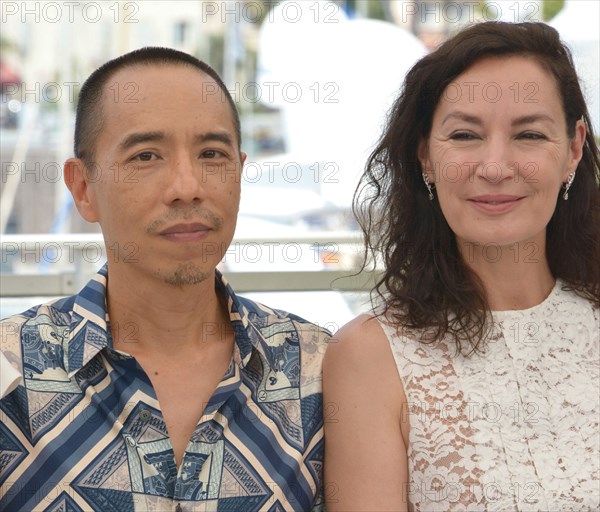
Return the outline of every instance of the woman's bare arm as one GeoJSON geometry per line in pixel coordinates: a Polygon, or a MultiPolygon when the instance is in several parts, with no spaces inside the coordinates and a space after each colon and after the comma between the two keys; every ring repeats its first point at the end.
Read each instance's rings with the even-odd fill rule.
{"type": "Polygon", "coordinates": [[[377,320],[367,316],[361,316],[344,326],[329,344],[324,363],[325,465],[325,492],[328,512],[373,511],[404,511],[408,509],[406,491],[408,478],[406,444],[408,437],[408,429],[405,394],[387,338],[377,320]]]}

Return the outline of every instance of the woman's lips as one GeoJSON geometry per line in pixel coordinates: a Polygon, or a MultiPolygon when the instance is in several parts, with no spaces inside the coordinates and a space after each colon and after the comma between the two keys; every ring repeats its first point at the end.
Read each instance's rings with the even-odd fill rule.
{"type": "Polygon", "coordinates": [[[503,195],[483,195],[470,198],[468,200],[473,206],[482,211],[489,213],[504,213],[516,207],[523,198],[523,196],[503,195]]]}

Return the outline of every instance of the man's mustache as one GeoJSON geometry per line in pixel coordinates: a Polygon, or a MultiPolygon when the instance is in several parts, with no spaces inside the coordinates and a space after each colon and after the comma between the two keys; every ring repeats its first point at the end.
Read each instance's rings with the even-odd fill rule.
{"type": "Polygon", "coordinates": [[[219,230],[223,224],[223,219],[209,210],[203,207],[187,207],[183,208],[177,207],[173,207],[165,212],[165,214],[152,222],[146,227],[146,233],[150,235],[155,235],[170,225],[179,222],[184,222],[188,223],[197,222],[204,224],[215,230],[219,230]]]}

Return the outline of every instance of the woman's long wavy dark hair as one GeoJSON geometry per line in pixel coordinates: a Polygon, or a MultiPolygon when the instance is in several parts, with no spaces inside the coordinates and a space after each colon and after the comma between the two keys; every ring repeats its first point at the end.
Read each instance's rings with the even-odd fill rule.
{"type": "Polygon", "coordinates": [[[385,265],[384,273],[374,289],[384,302],[384,310],[398,326],[410,329],[427,329],[422,341],[432,341],[449,335],[455,340],[458,352],[469,353],[476,351],[488,332],[489,308],[482,283],[461,258],[454,235],[444,217],[437,200],[428,200],[417,152],[420,140],[426,140],[430,133],[434,111],[447,85],[476,62],[485,57],[519,55],[533,58],[553,76],[557,84],[566,118],[568,135],[574,137],[576,120],[584,119],[587,131],[583,154],[566,201],[559,200],[547,228],[546,253],[552,275],[563,280],[578,294],[600,306],[600,158],[587,109],[570,52],[561,42],[557,31],[542,23],[521,23],[487,22],[472,26],[459,33],[416,64],[406,76],[403,89],[390,111],[384,132],[368,161],[354,198],[354,212],[363,230],[366,244],[365,265],[369,256],[385,265]]]}

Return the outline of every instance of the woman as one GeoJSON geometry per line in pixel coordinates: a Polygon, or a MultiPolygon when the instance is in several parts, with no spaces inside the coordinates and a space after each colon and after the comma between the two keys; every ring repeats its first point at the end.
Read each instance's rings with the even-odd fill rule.
{"type": "Polygon", "coordinates": [[[597,510],[600,506],[600,366],[599,361],[600,329],[600,157],[571,57],[555,30],[541,23],[482,23],[464,30],[417,63],[407,75],[403,91],[393,107],[384,134],[370,158],[354,205],[373,256],[381,255],[385,268],[377,289],[383,305],[346,325],[329,345],[324,368],[324,398],[327,410],[325,472],[328,511],[373,510],[597,510]]]}

